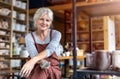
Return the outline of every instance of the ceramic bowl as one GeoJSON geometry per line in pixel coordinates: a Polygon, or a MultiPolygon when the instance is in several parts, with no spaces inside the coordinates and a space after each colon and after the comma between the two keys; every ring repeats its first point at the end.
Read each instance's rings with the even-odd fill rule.
{"type": "Polygon", "coordinates": [[[3,15],[7,16],[8,15],[9,15],[11,11],[9,9],[5,8],[1,8],[0,10],[0,14],[3,15]]]}

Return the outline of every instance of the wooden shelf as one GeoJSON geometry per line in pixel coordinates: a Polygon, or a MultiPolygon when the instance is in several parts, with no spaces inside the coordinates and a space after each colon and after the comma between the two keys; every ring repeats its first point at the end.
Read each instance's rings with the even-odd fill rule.
{"type": "Polygon", "coordinates": [[[10,48],[2,47],[0,47],[0,50],[10,50],[10,48]]]}
{"type": "Polygon", "coordinates": [[[9,16],[7,16],[0,14],[0,17],[6,19],[11,19],[11,17],[9,16]]]}
{"type": "MultiPolygon", "coordinates": [[[[76,43],[83,44],[89,44],[89,41],[84,41],[80,42],[78,42],[76,43]]],[[[92,41],[92,43],[104,43],[104,41],[102,40],[100,41],[92,41]]]]}
{"type": "Polygon", "coordinates": [[[101,29],[94,29],[96,30],[92,30],[92,32],[103,32],[105,30],[101,29]]]}
{"type": "Polygon", "coordinates": [[[89,33],[89,31],[77,31],[78,34],[81,33],[79,34],[84,33],[89,33]]]}
{"type": "Polygon", "coordinates": [[[14,30],[13,32],[21,34],[26,34],[28,32],[24,31],[26,32],[14,30]]]}
{"type": "Polygon", "coordinates": [[[0,55],[0,57],[9,57],[9,55],[0,55]]]}
{"type": "MultiPolygon", "coordinates": [[[[103,32],[105,30],[101,29],[93,29],[92,32],[103,32]]],[[[78,34],[89,33],[89,31],[77,31],[78,34]]],[[[72,32],[68,32],[66,33],[70,33],[72,32]]]]}
{"type": "Polygon", "coordinates": [[[89,42],[87,41],[84,41],[80,42],[76,42],[79,44],[89,44],[89,42]]]}
{"type": "Polygon", "coordinates": [[[25,24],[26,22],[26,20],[21,20],[17,18],[14,18],[14,21],[15,19],[18,23],[25,24]]]}
{"type": "Polygon", "coordinates": [[[6,71],[4,70],[9,70],[11,68],[0,68],[1,72],[2,70],[6,71]]]}
{"type": "Polygon", "coordinates": [[[90,22],[89,21],[88,19],[79,19],[79,17],[77,21],[80,22],[84,22],[82,21],[86,22],[90,22]]]}
{"type": "Polygon", "coordinates": [[[77,6],[77,11],[80,12],[82,12],[88,15],[89,16],[93,17],[98,16],[96,17],[101,16],[107,16],[120,14],[120,9],[119,11],[120,4],[120,0],[115,0],[113,1],[104,1],[92,3],[85,3],[78,7],[77,6]]]}
{"type": "Polygon", "coordinates": [[[0,35],[2,37],[10,37],[10,35],[0,35]]]}
{"type": "Polygon", "coordinates": [[[24,13],[28,12],[24,9],[14,6],[14,10],[15,10],[22,13],[24,13]]]}
{"type": "Polygon", "coordinates": [[[10,41],[0,41],[0,43],[10,43],[10,41]]]}
{"type": "Polygon", "coordinates": [[[6,28],[0,28],[0,30],[6,31],[10,32],[10,29],[6,28]]]}
{"type": "Polygon", "coordinates": [[[0,1],[0,6],[4,6],[10,9],[12,5],[9,3],[4,2],[0,1]]]}
{"type": "Polygon", "coordinates": [[[102,40],[100,41],[92,41],[92,43],[104,43],[104,41],[102,40]]]}

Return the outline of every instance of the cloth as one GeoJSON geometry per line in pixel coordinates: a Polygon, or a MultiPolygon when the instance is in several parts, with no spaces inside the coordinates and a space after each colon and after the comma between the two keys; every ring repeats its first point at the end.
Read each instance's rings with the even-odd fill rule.
{"type": "MultiPolygon", "coordinates": [[[[40,68],[40,65],[38,64],[36,64],[34,68],[29,76],[30,77],[25,78],[28,79],[60,79],[61,77],[61,71],[59,67],[59,62],[58,57],[54,51],[52,54],[52,55],[44,59],[50,62],[50,67],[48,69],[44,69],[40,68]]],[[[49,45],[47,44],[37,44],[35,41],[35,45],[38,51],[39,52],[43,51],[45,49],[47,49],[45,48],[49,45]]],[[[32,34],[33,38],[34,40],[34,37],[32,34]]]]}

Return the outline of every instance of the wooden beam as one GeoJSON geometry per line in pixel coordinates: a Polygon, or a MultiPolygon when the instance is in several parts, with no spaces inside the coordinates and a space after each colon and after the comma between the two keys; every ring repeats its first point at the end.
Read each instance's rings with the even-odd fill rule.
{"type": "MultiPolygon", "coordinates": [[[[72,9],[72,3],[66,3],[68,4],[57,5],[51,6],[47,6],[54,11],[65,10],[72,9]]],[[[36,9],[30,9],[29,14],[34,14],[34,12],[39,8],[34,8],[36,9]]],[[[87,2],[77,2],[76,5],[78,7],[83,4],[87,2]]]]}

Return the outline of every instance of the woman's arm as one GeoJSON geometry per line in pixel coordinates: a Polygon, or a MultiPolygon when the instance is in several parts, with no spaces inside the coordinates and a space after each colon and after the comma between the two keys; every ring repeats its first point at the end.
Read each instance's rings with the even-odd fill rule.
{"type": "Polygon", "coordinates": [[[30,32],[29,34],[27,34],[25,38],[26,48],[31,58],[37,55],[38,53],[36,48],[35,45],[34,41],[30,32]]]}
{"type": "MultiPolygon", "coordinates": [[[[58,46],[60,43],[61,37],[61,33],[58,31],[57,30],[53,30],[52,34],[52,38],[47,47],[46,46],[47,57],[50,56],[54,51],[55,53],[55,50],[58,46]]],[[[56,53],[57,53],[57,52],[56,51],[56,53]]]]}

